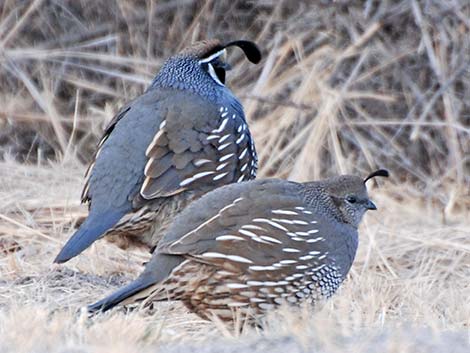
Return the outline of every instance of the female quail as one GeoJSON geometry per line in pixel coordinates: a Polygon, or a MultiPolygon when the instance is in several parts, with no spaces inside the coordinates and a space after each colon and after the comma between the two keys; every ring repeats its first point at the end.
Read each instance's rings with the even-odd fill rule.
{"type": "Polygon", "coordinates": [[[147,303],[164,300],[180,300],[192,311],[205,319],[215,315],[224,320],[232,320],[234,308],[247,315],[257,316],[283,302],[296,303],[306,300],[314,301],[322,297],[329,297],[335,292],[350,270],[358,244],[358,226],[365,212],[376,208],[373,202],[369,200],[365,184],[367,180],[376,176],[389,176],[386,170],[378,170],[363,180],[356,176],[346,175],[320,181],[301,184],[282,180],[260,180],[225,186],[212,191],[193,203],[177,216],[158,246],[152,258],[138,279],[106,298],[90,306],[90,311],[107,310],[118,304],[127,304],[143,300],[147,303]]]}
{"type": "Polygon", "coordinates": [[[131,241],[153,247],[175,215],[189,203],[209,191],[223,185],[255,178],[257,167],[257,155],[245,118],[242,105],[225,85],[225,72],[229,67],[222,59],[226,47],[239,46],[251,62],[258,63],[262,56],[254,43],[241,40],[222,44],[217,39],[197,43],[175,56],[168,59],[145,93],[124,106],[107,127],[88,170],[81,202],[89,202],[89,216],[68,241],[55,259],[55,263],[62,263],[79,254],[103,235],[124,236],[131,241]]]}

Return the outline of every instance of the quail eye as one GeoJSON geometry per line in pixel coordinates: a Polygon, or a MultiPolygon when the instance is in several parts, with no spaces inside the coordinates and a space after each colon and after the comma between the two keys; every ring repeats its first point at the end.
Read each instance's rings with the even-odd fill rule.
{"type": "Polygon", "coordinates": [[[353,204],[357,202],[357,198],[353,195],[350,195],[346,197],[346,201],[351,204],[353,204]]]}

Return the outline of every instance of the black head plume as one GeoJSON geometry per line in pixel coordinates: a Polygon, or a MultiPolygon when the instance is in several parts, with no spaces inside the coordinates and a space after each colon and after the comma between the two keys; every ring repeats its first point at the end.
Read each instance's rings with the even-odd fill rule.
{"type": "Polygon", "coordinates": [[[225,44],[225,45],[222,46],[225,48],[232,46],[236,46],[243,50],[244,53],[248,60],[253,63],[256,64],[260,62],[262,57],[261,53],[257,45],[253,42],[245,40],[237,40],[225,44]]]}
{"type": "Polygon", "coordinates": [[[364,182],[365,184],[368,180],[378,176],[383,177],[389,177],[389,173],[387,170],[383,169],[378,169],[380,170],[377,170],[368,175],[364,180],[364,182]]]}

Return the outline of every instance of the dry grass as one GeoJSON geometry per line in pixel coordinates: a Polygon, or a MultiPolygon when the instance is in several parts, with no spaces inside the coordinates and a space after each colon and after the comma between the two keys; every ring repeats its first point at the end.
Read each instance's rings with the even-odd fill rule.
{"type": "Polygon", "coordinates": [[[387,183],[371,191],[372,197],[379,206],[379,211],[368,215],[361,231],[360,249],[349,279],[338,294],[318,312],[313,313],[307,307],[298,312],[284,308],[264,331],[246,328],[241,335],[215,322],[204,322],[176,303],[161,303],[152,313],[116,311],[90,320],[77,312],[83,305],[94,301],[136,276],[147,256],[143,253],[122,251],[102,240],[65,266],[54,266],[51,261],[69,234],[70,226],[77,217],[86,213],[85,208],[77,203],[83,169],[75,165],[25,166],[12,161],[1,163],[3,181],[0,191],[0,198],[7,201],[0,208],[1,259],[0,264],[0,350],[20,352],[39,351],[61,351],[67,347],[93,352],[116,351],[139,351],[158,346],[164,351],[183,345],[201,345],[216,352],[223,347],[228,351],[261,349],[257,340],[263,337],[273,350],[292,346],[294,352],[304,347],[315,347],[330,352],[358,349],[366,346],[384,352],[414,352],[424,341],[438,353],[440,345],[464,352],[470,343],[465,333],[470,324],[470,288],[468,280],[470,273],[470,232],[469,213],[459,213],[443,224],[443,212],[432,205],[408,196],[397,199],[409,185],[387,183]],[[448,338],[449,330],[461,333],[448,338]],[[230,341],[223,343],[217,342],[223,338],[230,341]]]}
{"type": "Polygon", "coordinates": [[[164,352],[186,352],[185,345],[198,345],[203,352],[260,351],[369,351],[373,352],[468,351],[470,316],[470,192],[470,6],[466,0],[362,1],[322,5],[318,2],[261,1],[255,4],[239,1],[119,1],[105,4],[91,0],[47,1],[0,1],[0,159],[0,342],[0,352],[151,351],[157,346],[164,352]],[[51,265],[52,259],[86,209],[78,204],[84,168],[104,125],[123,102],[141,93],[164,59],[195,39],[217,36],[227,39],[245,37],[259,42],[266,57],[257,68],[245,62],[234,51],[229,58],[235,67],[228,78],[230,87],[241,97],[260,153],[261,176],[279,176],[301,181],[343,172],[365,173],[377,166],[390,168],[393,178],[371,191],[380,211],[368,215],[362,228],[360,249],[350,277],[338,295],[318,312],[281,310],[264,331],[249,327],[240,334],[214,322],[203,322],[177,304],[158,304],[154,314],[118,311],[90,320],[76,311],[133,278],[147,257],[143,252],[124,252],[102,241],[62,268],[51,265]]]}

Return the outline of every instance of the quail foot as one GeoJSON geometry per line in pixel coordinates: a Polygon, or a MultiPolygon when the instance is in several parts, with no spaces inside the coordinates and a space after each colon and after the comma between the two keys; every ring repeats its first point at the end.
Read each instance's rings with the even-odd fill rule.
{"type": "Polygon", "coordinates": [[[89,204],[89,215],[61,250],[54,262],[63,263],[78,255],[100,237],[116,238],[124,237],[129,244],[142,244],[149,247],[155,246],[174,216],[192,201],[209,191],[226,184],[255,179],[257,167],[257,157],[254,144],[245,119],[242,105],[225,85],[225,73],[229,66],[222,60],[227,47],[240,47],[250,62],[258,63],[262,57],[255,43],[242,40],[235,41],[224,44],[217,40],[208,40],[195,44],[167,60],[145,93],[124,106],[107,127],[86,174],[86,180],[81,200],[89,204]]]}
{"type": "Polygon", "coordinates": [[[143,301],[144,305],[163,300],[181,300],[189,310],[204,318],[210,318],[214,315],[223,320],[231,321],[235,311],[256,319],[266,311],[284,303],[298,304],[304,301],[314,302],[321,298],[328,298],[337,290],[351,268],[358,245],[358,227],[366,210],[376,210],[374,203],[369,199],[365,183],[375,176],[388,176],[387,170],[377,170],[364,179],[357,176],[346,175],[315,182],[298,183],[275,179],[257,180],[225,186],[210,192],[194,202],[178,215],[163,237],[143,273],[133,282],[108,297],[88,307],[91,312],[107,310],[119,304],[123,305],[143,301]]]}

